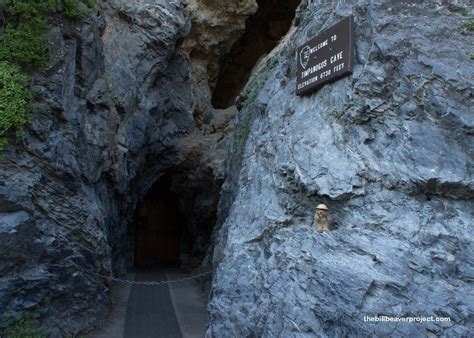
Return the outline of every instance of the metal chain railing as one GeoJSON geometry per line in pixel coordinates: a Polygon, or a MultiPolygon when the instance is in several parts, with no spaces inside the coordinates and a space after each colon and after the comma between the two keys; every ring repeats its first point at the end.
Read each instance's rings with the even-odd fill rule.
{"type": "Polygon", "coordinates": [[[98,275],[109,280],[113,282],[130,285],[131,286],[135,285],[150,286],[158,286],[162,285],[167,284],[177,283],[185,281],[197,279],[212,273],[212,271],[206,271],[206,272],[175,280],[152,281],[134,281],[125,279],[121,279],[113,276],[109,276],[97,273],[97,275],[98,275]]]}

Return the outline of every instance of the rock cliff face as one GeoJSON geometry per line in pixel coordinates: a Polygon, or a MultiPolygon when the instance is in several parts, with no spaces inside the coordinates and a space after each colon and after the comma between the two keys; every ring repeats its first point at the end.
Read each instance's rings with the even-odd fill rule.
{"type": "MultiPolygon", "coordinates": [[[[211,101],[225,57],[234,48],[237,55],[246,45],[233,44],[244,33],[246,21],[264,3],[262,14],[253,18],[253,27],[266,27],[267,40],[273,43],[285,29],[291,16],[272,9],[283,1],[151,0],[99,0],[100,11],[83,22],[56,22],[49,36],[54,54],[46,71],[34,77],[39,104],[24,137],[8,148],[0,162],[0,335],[7,315],[34,314],[50,337],[72,335],[92,328],[108,311],[110,301],[106,275],[123,273],[133,260],[133,215],[137,204],[163,175],[171,177],[170,190],[177,195],[198,255],[202,255],[208,247],[213,224],[218,221],[210,252],[215,270],[209,307],[209,335],[242,337],[378,335],[422,336],[429,335],[467,336],[472,325],[474,268],[472,264],[474,204],[473,161],[473,62],[468,58],[474,35],[460,33],[466,19],[459,13],[469,2],[416,4],[387,1],[302,1],[291,29],[272,52],[260,62],[238,101],[237,108],[213,109],[211,101]],[[354,15],[356,27],[356,64],[353,75],[328,85],[308,97],[295,97],[295,47],[348,15],[354,15]],[[364,315],[450,316],[450,323],[401,324],[364,322],[364,315]],[[315,204],[322,202],[330,206],[335,228],[329,233],[317,234],[311,224],[315,204]],[[275,13],[274,22],[259,24],[275,13]]],[[[240,76],[245,80],[252,65],[247,58],[240,76]]],[[[221,106],[227,106],[234,96],[226,94],[221,106]]],[[[297,0],[287,1],[293,11],[297,0]]]]}
{"type": "MultiPolygon", "coordinates": [[[[135,207],[154,183],[168,170],[173,169],[176,182],[173,186],[177,193],[189,193],[181,200],[184,209],[189,208],[188,223],[197,244],[195,250],[202,254],[207,248],[218,199],[219,188],[223,181],[223,165],[227,150],[226,128],[236,111],[232,110],[216,114],[208,109],[200,114],[195,113],[198,99],[195,88],[206,88],[194,77],[187,49],[180,46],[191,31],[191,22],[184,1],[115,1],[100,2],[100,11],[83,22],[56,22],[49,36],[53,51],[52,59],[45,72],[36,76],[34,81],[39,105],[26,132],[26,136],[7,149],[0,164],[0,334],[7,315],[17,318],[32,313],[42,324],[42,329],[53,336],[75,333],[92,328],[95,322],[107,314],[110,303],[106,279],[96,274],[124,273],[127,265],[133,264],[133,218],[135,207]]],[[[237,26],[227,25],[229,31],[241,31],[246,17],[243,13],[237,26]]],[[[226,43],[230,46],[239,33],[234,33],[226,43]]],[[[206,49],[214,56],[213,48],[206,49]]],[[[186,43],[192,43],[190,36],[186,43]]]]}
{"type": "Polygon", "coordinates": [[[473,114],[474,62],[468,58],[474,35],[461,33],[461,28],[467,20],[450,4],[438,2],[425,2],[362,1],[307,1],[300,5],[294,27],[271,55],[262,61],[240,98],[240,120],[228,169],[232,175],[226,180],[221,197],[219,219],[223,224],[215,238],[214,262],[216,269],[211,291],[209,335],[245,337],[356,336],[468,336],[473,327],[474,297],[474,268],[471,257],[474,250],[473,114]],[[295,48],[348,15],[354,15],[356,30],[356,63],[353,75],[327,85],[307,97],[295,97],[295,48]],[[451,317],[451,322],[432,322],[420,324],[364,322],[364,315],[451,317]],[[333,231],[318,234],[311,224],[316,203],[328,204],[334,221],[333,231]]]}
{"type": "Polygon", "coordinates": [[[26,137],[6,151],[0,167],[0,261],[0,290],[1,328],[7,313],[15,317],[28,312],[34,314],[53,335],[78,332],[106,314],[109,301],[105,279],[95,275],[123,272],[129,252],[128,227],[135,205],[162,172],[179,160],[179,138],[195,129],[192,113],[191,85],[187,62],[175,46],[191,29],[183,4],[113,2],[102,6],[100,15],[91,15],[82,25],[64,22],[49,33],[54,53],[47,70],[35,79],[39,109],[34,113],[26,137]]]}

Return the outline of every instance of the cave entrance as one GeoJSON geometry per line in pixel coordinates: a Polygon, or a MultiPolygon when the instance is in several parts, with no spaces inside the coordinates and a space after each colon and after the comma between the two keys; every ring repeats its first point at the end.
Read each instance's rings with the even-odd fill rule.
{"type": "Polygon", "coordinates": [[[153,186],[142,201],[137,205],[135,220],[135,266],[160,265],[178,265],[180,261],[181,244],[182,240],[183,232],[185,228],[184,219],[181,214],[177,197],[171,190],[171,179],[170,175],[163,175],[153,186]]]}
{"type": "Polygon", "coordinates": [[[257,0],[258,6],[258,11],[247,19],[245,32],[234,44],[228,54],[221,58],[220,63],[220,69],[216,84],[212,98],[212,105],[217,109],[222,109],[227,108],[234,104],[236,98],[239,94],[248,80],[254,67],[261,57],[267,54],[275,47],[279,40],[288,32],[296,10],[301,0],[257,0]]]}
{"type": "MultiPolygon", "coordinates": [[[[213,228],[216,223],[217,208],[222,181],[216,181],[212,170],[195,171],[197,163],[190,162],[178,167],[170,168],[151,188],[143,200],[137,205],[134,224],[129,228],[129,239],[133,248],[129,252],[133,257],[134,266],[155,265],[178,265],[197,266],[205,256],[210,245],[213,228]]],[[[290,27],[300,0],[257,0],[259,7],[258,11],[247,19],[245,32],[234,44],[229,52],[219,60],[219,74],[212,94],[212,105],[219,110],[232,106],[251,74],[259,59],[270,52],[287,32],[290,27]]]]}

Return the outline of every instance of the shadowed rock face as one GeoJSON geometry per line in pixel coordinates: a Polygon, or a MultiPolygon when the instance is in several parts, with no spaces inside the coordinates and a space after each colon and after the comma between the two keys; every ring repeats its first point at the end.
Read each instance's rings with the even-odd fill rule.
{"type": "Polygon", "coordinates": [[[223,12],[227,16],[226,27],[219,37],[229,48],[244,28],[245,18],[256,10],[255,2],[250,0],[243,6],[225,6],[207,1],[189,16],[193,4],[186,7],[185,1],[149,0],[111,0],[100,4],[100,11],[83,22],[55,22],[49,37],[54,51],[46,72],[34,77],[39,107],[26,131],[26,136],[7,149],[0,165],[0,336],[8,313],[16,319],[31,313],[42,325],[42,330],[52,336],[71,335],[91,329],[97,321],[106,315],[110,304],[108,284],[105,278],[97,275],[121,274],[134,262],[135,242],[135,225],[133,218],[137,204],[144,199],[151,187],[166,173],[171,174],[169,191],[180,197],[175,201],[180,211],[185,211],[183,224],[189,249],[195,257],[202,258],[208,248],[215,219],[220,187],[225,177],[224,166],[231,129],[229,124],[237,112],[235,108],[216,112],[211,109],[207,74],[202,82],[194,58],[189,56],[194,46],[205,46],[209,65],[227,50],[220,45],[192,39],[205,38],[205,34],[191,33],[191,19],[197,30],[212,26],[223,12]],[[200,23],[195,16],[206,19],[200,23]]]}
{"type": "MultiPolygon", "coordinates": [[[[190,33],[183,43],[183,49],[189,56],[191,63],[196,67],[193,69],[194,77],[201,73],[207,78],[207,82],[211,91],[215,88],[218,72],[219,74],[219,62],[220,58],[227,54],[236,40],[242,35],[246,26],[246,21],[248,17],[256,12],[258,8],[257,0],[188,0],[187,8],[192,24],[192,28],[190,33]],[[199,65],[204,66],[204,69],[200,69],[199,65]]],[[[209,104],[208,98],[204,101],[209,104]]]]}
{"type": "Polygon", "coordinates": [[[211,103],[211,97],[214,90],[219,72],[219,60],[230,51],[234,43],[245,31],[247,18],[258,10],[257,0],[187,0],[187,8],[192,26],[190,33],[183,41],[181,48],[189,60],[190,64],[190,72],[193,84],[193,115],[199,129],[208,129],[203,124],[222,114],[214,111],[211,103]]]}
{"type": "Polygon", "coordinates": [[[258,11],[247,19],[245,30],[243,34],[234,44],[229,52],[220,58],[220,69],[212,99],[212,103],[215,108],[226,108],[234,104],[236,98],[247,81],[253,68],[258,61],[275,47],[279,39],[286,34],[291,24],[295,14],[296,9],[301,0],[258,0],[258,11]]]}
{"type": "Polygon", "coordinates": [[[93,322],[108,313],[109,295],[105,280],[93,273],[124,272],[128,253],[133,252],[127,231],[136,203],[165,170],[179,161],[179,138],[193,131],[195,126],[192,114],[191,86],[187,62],[176,48],[177,42],[191,30],[184,6],[177,4],[142,2],[121,4],[113,1],[101,9],[100,15],[91,15],[82,26],[65,23],[51,32],[54,54],[47,70],[35,80],[41,112],[34,113],[26,137],[6,151],[0,165],[0,327],[4,325],[5,314],[10,313],[14,316],[32,312],[52,336],[75,332],[92,327],[93,322]]]}
{"type": "Polygon", "coordinates": [[[350,2],[313,1],[300,5],[296,27],[259,67],[242,95],[241,114],[251,113],[250,134],[243,150],[241,171],[233,171],[224,184],[219,217],[223,224],[215,240],[214,263],[217,268],[211,290],[209,335],[232,336],[295,337],[300,335],[338,337],[347,336],[394,335],[418,337],[427,335],[468,336],[473,324],[474,299],[472,254],[474,250],[473,115],[474,64],[468,55],[474,35],[462,35],[459,29],[467,20],[444,4],[356,1],[350,2]],[[356,63],[353,75],[323,87],[311,95],[302,98],[295,96],[295,47],[349,15],[354,15],[356,30],[356,63]],[[450,316],[451,323],[400,324],[364,322],[364,316],[450,316]],[[319,234],[310,224],[317,203],[325,203],[330,207],[335,230],[319,234]],[[263,88],[249,95],[259,81],[263,88]]]}

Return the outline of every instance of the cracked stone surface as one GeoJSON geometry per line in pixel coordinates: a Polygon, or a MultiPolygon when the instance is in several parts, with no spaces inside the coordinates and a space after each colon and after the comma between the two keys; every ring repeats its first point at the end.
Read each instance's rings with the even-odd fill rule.
{"type": "Polygon", "coordinates": [[[190,23],[183,4],[154,1],[112,1],[102,5],[99,14],[90,15],[83,24],[65,21],[53,27],[48,37],[53,45],[53,54],[48,69],[34,78],[39,107],[26,131],[26,136],[7,149],[0,164],[0,335],[8,314],[16,319],[30,312],[41,324],[41,329],[51,337],[71,335],[90,328],[109,312],[110,294],[106,279],[94,274],[123,273],[131,252],[127,229],[136,204],[163,171],[180,160],[179,141],[182,136],[194,131],[195,125],[192,114],[191,86],[187,61],[177,48],[177,41],[189,33],[190,23]]]}
{"type": "MultiPolygon", "coordinates": [[[[350,2],[305,1],[300,6],[294,27],[273,53],[262,62],[242,95],[240,112],[251,116],[249,136],[243,149],[234,148],[227,168],[234,168],[223,186],[219,219],[223,225],[215,235],[214,263],[216,270],[211,289],[209,336],[307,337],[376,336],[468,336],[473,327],[474,297],[474,268],[471,257],[474,250],[473,112],[474,64],[467,54],[473,45],[473,34],[462,34],[460,29],[468,19],[452,9],[453,3],[411,3],[359,0],[350,2]],[[354,15],[356,30],[356,60],[353,75],[323,87],[310,96],[295,97],[295,47],[349,15],[354,15]],[[451,322],[433,322],[421,324],[363,322],[364,315],[451,317],[451,322]],[[334,221],[333,230],[318,234],[311,223],[316,203],[328,204],[334,221]],[[239,155],[243,164],[237,171],[234,164],[239,155]],[[249,94],[260,80],[263,84],[255,93],[249,94]]],[[[468,1],[455,5],[468,7],[468,1]]],[[[241,129],[245,119],[240,117],[241,129]]]]}

